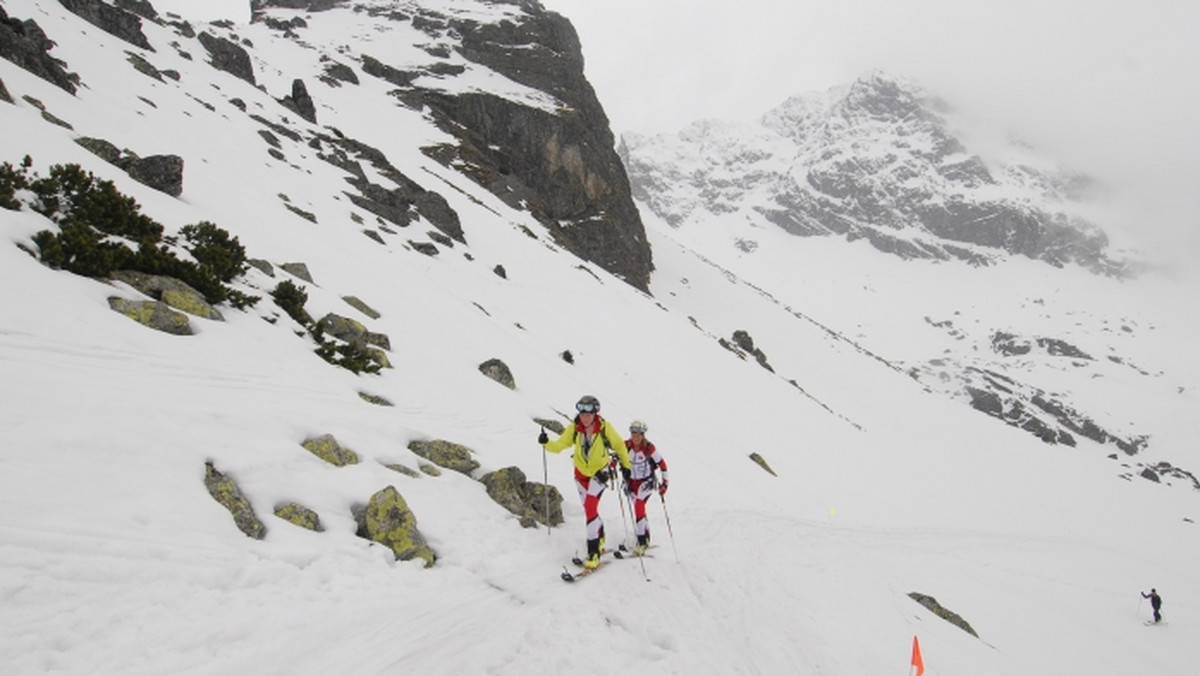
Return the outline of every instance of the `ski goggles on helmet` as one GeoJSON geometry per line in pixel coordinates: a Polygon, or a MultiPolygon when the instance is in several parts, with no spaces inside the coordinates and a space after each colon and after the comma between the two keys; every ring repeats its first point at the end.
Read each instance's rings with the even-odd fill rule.
{"type": "Polygon", "coordinates": [[[581,413],[594,413],[598,412],[599,408],[598,402],[592,401],[581,401],[576,404],[577,411],[581,413]]]}

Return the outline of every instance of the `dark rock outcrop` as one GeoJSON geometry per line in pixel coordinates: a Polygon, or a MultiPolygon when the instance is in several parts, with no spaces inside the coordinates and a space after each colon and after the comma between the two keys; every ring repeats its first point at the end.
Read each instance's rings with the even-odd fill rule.
{"type": "Polygon", "coordinates": [[[583,75],[583,61],[577,34],[567,19],[531,4],[523,6],[529,13],[517,21],[484,24],[463,20],[451,20],[448,27],[462,36],[461,54],[467,59],[493,69],[515,81],[550,94],[564,104],[554,111],[524,105],[492,94],[470,93],[456,96],[429,91],[411,93],[417,103],[428,105],[442,128],[457,138],[457,145],[426,148],[426,153],[443,164],[460,166],[480,184],[514,207],[526,208],[547,227],[558,242],[577,256],[595,263],[639,289],[646,290],[653,265],[644,229],[631,197],[625,169],[615,151],[609,123],[592,88],[583,75]]]}
{"type": "Polygon", "coordinates": [[[280,100],[280,103],[307,121],[314,123],[316,122],[316,116],[315,105],[302,80],[296,78],[292,84],[292,91],[290,95],[280,100]]]}
{"type": "Polygon", "coordinates": [[[275,8],[294,9],[312,12],[324,11],[340,5],[348,4],[348,0],[251,0],[252,21],[260,20],[263,10],[274,7],[275,8]]]}
{"type": "Polygon", "coordinates": [[[75,94],[79,81],[78,75],[66,71],[66,63],[49,55],[49,51],[56,45],[33,19],[21,20],[9,17],[4,8],[0,5],[0,56],[22,68],[70,93],[75,94]]]}
{"type": "Polygon", "coordinates": [[[156,10],[148,0],[115,0],[116,7],[137,15],[145,19],[152,21],[157,21],[159,17],[156,10]]]}
{"type": "Polygon", "coordinates": [[[132,179],[174,197],[181,195],[183,188],[183,160],[179,155],[153,155],[142,158],[137,157],[131,158],[122,167],[132,179]]]}
{"type": "Polygon", "coordinates": [[[129,43],[150,51],[155,51],[141,29],[141,18],[133,13],[98,0],[59,0],[60,4],[73,13],[106,32],[129,43]]]}
{"type": "Polygon", "coordinates": [[[774,369],[771,367],[765,354],[762,350],[756,347],[752,338],[745,330],[737,330],[731,336],[733,343],[739,348],[745,352],[753,356],[760,366],[773,373],[774,369]]]}
{"type": "Polygon", "coordinates": [[[400,87],[408,87],[421,73],[417,71],[407,71],[394,68],[368,55],[363,55],[362,60],[362,69],[366,73],[400,87]]]}
{"type": "Polygon", "coordinates": [[[2,79],[0,79],[0,101],[6,102],[12,104],[13,100],[4,83],[2,79]]]}
{"type": "Polygon", "coordinates": [[[323,81],[332,86],[340,86],[340,82],[347,82],[356,85],[360,83],[357,75],[353,69],[343,64],[337,62],[333,62],[326,65],[325,70],[321,78],[323,81]]]}
{"type": "Polygon", "coordinates": [[[79,137],[76,142],[104,160],[120,168],[136,181],[177,198],[183,191],[183,159],[176,155],[156,155],[141,157],[127,150],[123,151],[110,142],[103,139],[79,137]]]}
{"type": "Polygon", "coordinates": [[[163,72],[139,55],[131,53],[127,54],[127,60],[135,69],[144,74],[161,82],[163,81],[163,72]]]}
{"type": "Polygon", "coordinates": [[[210,64],[215,68],[229,73],[253,85],[257,85],[249,54],[239,45],[225,38],[214,36],[207,32],[201,32],[197,37],[210,56],[210,64]]]}
{"type": "Polygon", "coordinates": [[[362,142],[340,135],[336,137],[318,135],[315,140],[328,148],[327,152],[320,153],[319,157],[351,174],[346,180],[358,193],[344,193],[355,205],[399,227],[407,227],[417,214],[431,223],[442,233],[457,241],[465,243],[461,222],[458,215],[441,194],[426,189],[393,166],[382,151],[362,142]],[[360,165],[360,161],[369,162],[376,171],[393,183],[395,187],[390,188],[371,182],[360,165]]]}

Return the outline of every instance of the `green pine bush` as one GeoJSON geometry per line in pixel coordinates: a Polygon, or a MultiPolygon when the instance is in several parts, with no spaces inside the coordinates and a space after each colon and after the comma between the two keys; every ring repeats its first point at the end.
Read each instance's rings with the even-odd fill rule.
{"type": "Polygon", "coordinates": [[[245,271],[245,251],[236,238],[208,221],[183,227],[181,231],[190,246],[186,247],[196,262],[179,259],[164,240],[162,225],[140,212],[140,207],[134,199],[119,192],[113,182],[99,179],[76,164],[51,166],[48,177],[30,176],[31,157],[26,156],[19,170],[6,163],[0,166],[0,207],[16,210],[23,205],[17,191],[29,190],[33,197],[24,199],[29,208],[58,224],[58,232],[43,229],[33,236],[41,261],[49,266],[89,277],[104,278],[121,269],[177,278],[196,289],[212,304],[228,301],[239,309],[254,305],[259,299],[225,285],[245,271]]]}

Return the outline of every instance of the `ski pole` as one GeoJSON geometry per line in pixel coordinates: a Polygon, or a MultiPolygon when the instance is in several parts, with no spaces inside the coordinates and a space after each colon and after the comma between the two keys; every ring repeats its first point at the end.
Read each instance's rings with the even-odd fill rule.
{"type": "Polygon", "coordinates": [[[664,516],[666,521],[674,555],[677,562],[679,561],[676,547],[673,535],[673,530],[666,504],[664,493],[660,492],[660,502],[663,508],[664,516]]]}
{"type": "MultiPolygon", "coordinates": [[[[551,535],[551,529],[549,507],[549,494],[548,475],[547,452],[544,444],[542,443],[544,479],[543,485],[544,501],[544,515],[546,520],[548,537],[551,535]]],[[[544,425],[541,429],[544,434],[545,431],[544,425]]]]}
{"type": "MultiPolygon", "coordinates": [[[[633,495],[624,490],[622,492],[630,503],[629,512],[630,510],[631,519],[636,519],[636,514],[632,503],[633,501],[633,495]]],[[[644,580],[648,582],[650,581],[645,569],[644,556],[638,555],[637,558],[638,558],[641,570],[644,580]]],[[[636,527],[635,529],[635,535],[636,533],[636,527]]]]}
{"type": "MultiPolygon", "coordinates": [[[[629,541],[629,529],[626,516],[625,503],[621,498],[621,493],[624,493],[619,489],[614,489],[619,491],[618,498],[622,516],[622,522],[625,535],[625,539],[622,548],[626,547],[629,541]]],[[[609,475],[610,486],[616,486],[617,480],[613,477],[616,471],[610,464],[609,475]]],[[[615,462],[615,455],[612,462],[615,462]]]]}

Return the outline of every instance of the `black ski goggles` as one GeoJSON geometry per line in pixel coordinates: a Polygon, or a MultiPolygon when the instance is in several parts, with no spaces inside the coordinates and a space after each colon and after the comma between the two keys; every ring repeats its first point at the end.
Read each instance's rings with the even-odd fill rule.
{"type": "Polygon", "coordinates": [[[595,413],[599,411],[599,406],[597,403],[589,402],[578,402],[576,406],[577,411],[581,413],[595,413]]]}

